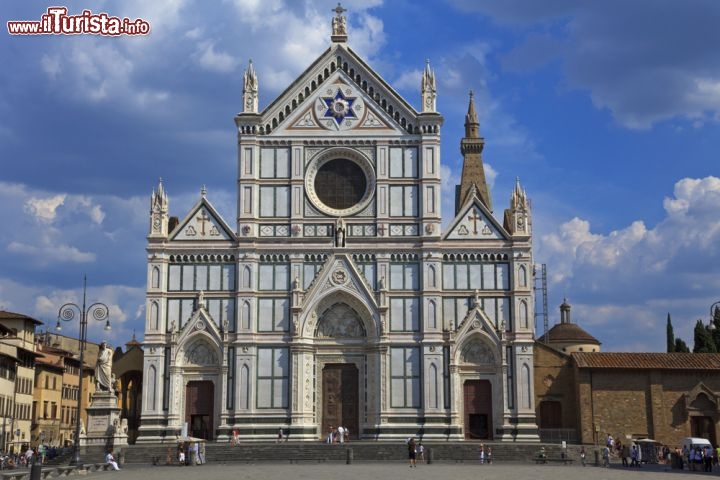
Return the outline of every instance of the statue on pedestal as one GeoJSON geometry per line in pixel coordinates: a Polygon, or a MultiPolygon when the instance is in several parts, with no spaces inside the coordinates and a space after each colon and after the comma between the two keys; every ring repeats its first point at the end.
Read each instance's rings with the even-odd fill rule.
{"type": "Polygon", "coordinates": [[[103,341],[100,346],[95,370],[96,386],[96,391],[113,393],[112,374],[111,370],[112,368],[112,359],[113,351],[108,347],[107,342],[103,341]]]}

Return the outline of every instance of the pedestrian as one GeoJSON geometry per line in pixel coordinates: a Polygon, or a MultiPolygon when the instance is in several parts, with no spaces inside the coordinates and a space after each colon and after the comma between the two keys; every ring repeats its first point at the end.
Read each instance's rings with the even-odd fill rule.
{"type": "Polygon", "coordinates": [[[421,463],[424,463],[424,447],[422,443],[423,442],[419,442],[416,449],[417,453],[416,457],[418,457],[415,459],[421,463]]]}
{"type": "Polygon", "coordinates": [[[586,453],[585,448],[586,447],[582,446],[580,452],[580,457],[583,468],[584,467],[586,466],[586,453]]]}
{"type": "Polygon", "coordinates": [[[407,443],[408,449],[409,467],[416,467],[416,444],[414,438],[411,437],[407,443]]]}
{"type": "Polygon", "coordinates": [[[278,431],[278,435],[277,438],[276,443],[278,443],[282,442],[283,438],[283,430],[281,426],[278,431]]]}
{"type": "Polygon", "coordinates": [[[110,465],[112,469],[117,471],[120,470],[120,469],[111,452],[112,451],[108,451],[105,457],[105,463],[110,465]]]}
{"type": "Polygon", "coordinates": [[[344,444],[345,436],[345,431],[343,426],[341,425],[339,425],[337,429],[338,439],[338,440],[340,444],[344,444]]]}
{"type": "Polygon", "coordinates": [[[478,448],[478,459],[480,464],[484,464],[485,460],[485,454],[484,445],[481,443],[478,448]]]}
{"type": "Polygon", "coordinates": [[[610,457],[610,449],[607,445],[602,449],[603,467],[608,468],[609,468],[610,464],[609,455],[610,457]]]}
{"type": "Polygon", "coordinates": [[[178,448],[178,462],[180,466],[184,466],[186,461],[185,457],[184,446],[181,442],[178,448]]]}
{"type": "Polygon", "coordinates": [[[239,444],[239,433],[237,429],[233,429],[232,434],[231,444],[234,446],[238,446],[239,444]]]}
{"type": "Polygon", "coordinates": [[[486,460],[487,464],[492,464],[492,448],[489,446],[488,446],[486,454],[486,460]]]}

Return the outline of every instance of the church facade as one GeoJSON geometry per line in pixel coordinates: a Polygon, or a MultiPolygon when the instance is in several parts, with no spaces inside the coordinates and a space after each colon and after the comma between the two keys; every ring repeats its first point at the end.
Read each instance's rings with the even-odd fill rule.
{"type": "Polygon", "coordinates": [[[420,87],[421,108],[417,111],[348,46],[345,15],[339,5],[332,23],[331,45],[279,97],[260,111],[257,91],[263,80],[250,63],[245,73],[242,111],[237,116],[237,213],[228,221],[214,208],[205,191],[183,219],[170,218],[167,192],[161,181],[152,195],[149,230],[142,403],[138,442],[155,442],[178,435],[186,424],[188,435],[223,441],[236,431],[242,441],[275,439],[279,428],[293,440],[318,441],[341,424],[353,439],[394,440],[412,435],[429,440],[488,439],[498,441],[537,441],[533,371],[534,315],[533,311],[531,219],[526,196],[518,183],[500,220],[495,218],[482,160],[483,145],[472,94],[465,120],[465,137],[459,141],[463,159],[462,179],[455,192],[441,192],[440,135],[443,118],[436,110],[435,74],[427,64],[420,87]],[[441,195],[455,195],[455,217],[443,230],[440,210],[441,195]]]}

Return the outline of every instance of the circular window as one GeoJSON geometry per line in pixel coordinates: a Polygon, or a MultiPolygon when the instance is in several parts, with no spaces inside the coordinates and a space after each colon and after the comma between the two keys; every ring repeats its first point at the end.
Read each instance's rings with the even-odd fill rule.
{"type": "Polygon", "coordinates": [[[352,207],[360,201],[365,193],[367,181],[362,169],[354,162],[344,158],[337,158],[329,161],[319,168],[314,181],[315,190],[320,201],[324,204],[334,209],[343,210],[352,207]]]}
{"type": "Polygon", "coordinates": [[[306,191],[313,205],[324,213],[335,216],[347,216],[357,213],[367,206],[371,199],[374,190],[375,176],[371,163],[365,156],[354,150],[347,148],[333,148],[323,152],[312,160],[308,166],[305,182],[306,191]]]}

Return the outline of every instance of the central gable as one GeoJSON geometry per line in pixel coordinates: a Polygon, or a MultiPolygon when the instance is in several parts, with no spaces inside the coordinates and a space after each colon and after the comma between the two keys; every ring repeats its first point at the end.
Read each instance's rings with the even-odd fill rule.
{"type": "Polygon", "coordinates": [[[295,82],[261,113],[261,133],[274,136],[327,135],[336,132],[361,135],[375,134],[402,135],[418,133],[418,112],[409,104],[351,50],[344,45],[336,44],[319,57],[295,82]]]}

